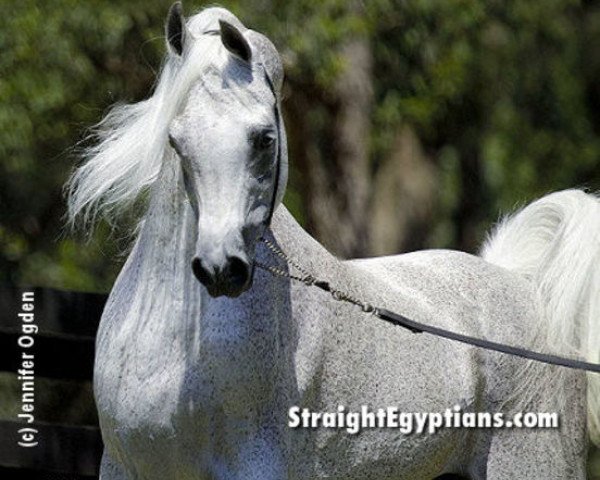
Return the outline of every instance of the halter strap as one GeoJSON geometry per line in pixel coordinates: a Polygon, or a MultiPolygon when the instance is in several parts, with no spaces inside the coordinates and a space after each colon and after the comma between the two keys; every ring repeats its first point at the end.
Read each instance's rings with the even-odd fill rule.
{"type": "Polygon", "coordinates": [[[275,170],[275,179],[273,188],[273,192],[270,204],[269,211],[264,223],[266,229],[270,226],[276,205],[280,180],[281,158],[282,149],[281,140],[281,127],[280,114],[276,91],[271,79],[263,66],[265,73],[265,77],[270,88],[275,98],[274,112],[275,114],[277,134],[277,150],[275,170]]]}

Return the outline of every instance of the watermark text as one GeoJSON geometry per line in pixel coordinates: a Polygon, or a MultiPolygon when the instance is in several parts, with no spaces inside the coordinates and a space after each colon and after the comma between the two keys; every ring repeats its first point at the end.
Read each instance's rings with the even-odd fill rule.
{"type": "Polygon", "coordinates": [[[443,412],[404,412],[395,407],[380,408],[373,410],[366,406],[362,406],[359,411],[351,411],[341,404],[335,412],[316,412],[296,406],[290,408],[288,412],[288,426],[292,428],[331,428],[344,429],[350,434],[358,434],[362,429],[371,428],[392,428],[397,429],[404,434],[418,434],[427,433],[432,434],[443,428],[558,428],[559,424],[558,414],[554,412],[519,412],[512,415],[507,415],[502,412],[479,412],[463,411],[459,405],[447,409],[443,412]]]}
{"type": "Polygon", "coordinates": [[[18,415],[18,419],[25,422],[28,426],[19,429],[18,434],[18,445],[22,447],[34,447],[38,445],[37,437],[38,431],[33,425],[35,420],[34,414],[35,408],[35,356],[33,349],[35,342],[35,336],[38,332],[38,327],[35,323],[35,300],[33,291],[23,291],[21,298],[21,311],[17,314],[19,318],[21,326],[21,330],[17,343],[21,353],[20,366],[16,373],[21,385],[21,410],[18,415]]]}

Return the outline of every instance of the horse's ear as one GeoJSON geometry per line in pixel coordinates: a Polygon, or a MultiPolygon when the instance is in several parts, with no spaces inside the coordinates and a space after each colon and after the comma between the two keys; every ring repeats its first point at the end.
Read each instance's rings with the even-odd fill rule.
{"type": "Polygon", "coordinates": [[[241,32],[233,25],[223,20],[219,20],[221,40],[226,49],[231,53],[245,62],[250,63],[252,58],[252,50],[247,40],[241,32]]]}
{"type": "Polygon", "coordinates": [[[165,26],[165,31],[168,48],[174,53],[178,55],[182,55],[186,32],[185,19],[183,13],[182,3],[178,1],[173,4],[170,8],[167,16],[167,20],[165,26]]]}

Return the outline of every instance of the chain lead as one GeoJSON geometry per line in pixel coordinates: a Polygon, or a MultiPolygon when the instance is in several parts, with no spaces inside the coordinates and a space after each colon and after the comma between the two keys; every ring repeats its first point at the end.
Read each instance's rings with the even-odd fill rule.
{"type": "Polygon", "coordinates": [[[290,266],[294,267],[301,275],[290,273],[279,267],[267,265],[256,261],[254,262],[256,266],[270,273],[275,276],[286,277],[303,283],[308,286],[316,286],[321,289],[330,293],[335,300],[338,301],[350,303],[360,307],[364,313],[377,313],[377,310],[369,303],[361,300],[344,291],[331,287],[328,282],[319,280],[296,262],[289,257],[278,247],[274,243],[267,239],[261,238],[262,242],[276,255],[282,259],[290,266]]]}

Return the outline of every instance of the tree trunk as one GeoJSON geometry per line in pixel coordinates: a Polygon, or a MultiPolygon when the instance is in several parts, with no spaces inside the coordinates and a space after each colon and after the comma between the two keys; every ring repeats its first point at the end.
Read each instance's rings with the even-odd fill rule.
{"type": "Polygon", "coordinates": [[[428,242],[434,215],[438,202],[438,189],[437,169],[431,160],[424,153],[419,139],[410,126],[404,126],[398,133],[389,156],[374,177],[371,222],[371,242],[370,255],[387,255],[422,249],[426,247],[428,242]]]}
{"type": "Polygon", "coordinates": [[[346,258],[366,255],[369,245],[368,225],[371,176],[369,162],[370,117],[373,98],[372,92],[371,51],[368,39],[358,36],[346,42],[339,50],[344,67],[330,92],[316,91],[305,85],[295,87],[287,105],[290,119],[292,162],[296,164],[303,175],[298,186],[303,204],[307,229],[336,255],[346,258]],[[325,137],[315,122],[315,116],[325,122],[325,137]]]}

